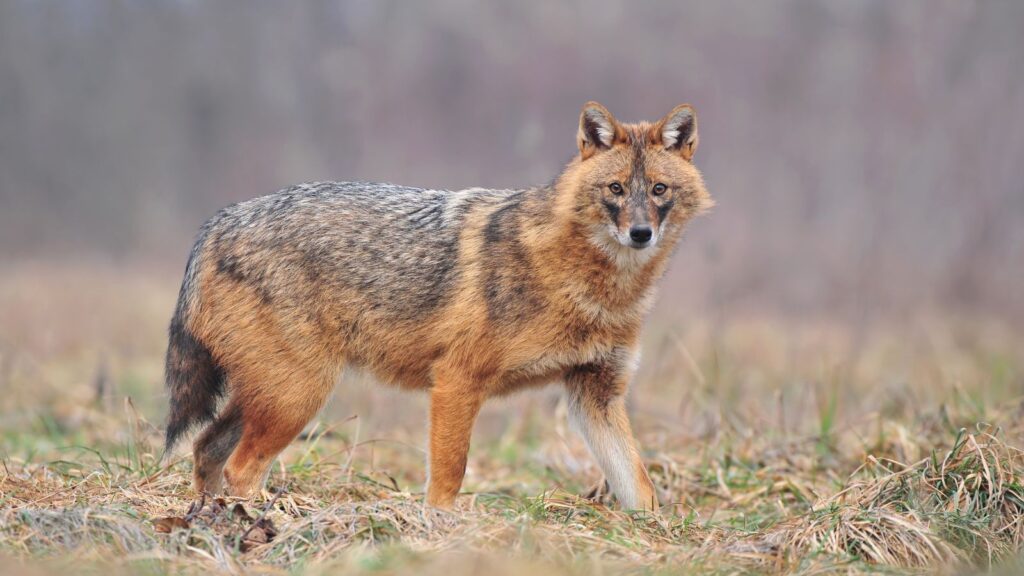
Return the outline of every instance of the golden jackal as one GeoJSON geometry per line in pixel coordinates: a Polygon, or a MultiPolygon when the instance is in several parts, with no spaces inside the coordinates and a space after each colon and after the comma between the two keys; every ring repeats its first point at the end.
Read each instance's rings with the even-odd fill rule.
{"type": "Polygon", "coordinates": [[[171,328],[165,371],[170,395],[167,452],[191,426],[213,420],[194,443],[194,484],[200,492],[248,495],[262,486],[273,458],[298,434],[323,405],[345,365],[364,367],[382,381],[430,392],[427,503],[450,508],[463,481],[473,421],[485,399],[553,381],[564,381],[573,418],[623,508],[657,509],[656,495],[631,432],[623,399],[637,359],[638,334],[655,287],[689,219],[713,204],[692,159],[698,140],[696,116],[690,105],[679,106],[657,123],[620,124],[601,104],[587,103],[579,119],[578,154],[550,186],[534,189],[437,191],[369,183],[317,183],[300,185],[225,208],[203,226],[189,258],[171,328]],[[218,414],[217,403],[223,394],[229,398],[218,414]]]}

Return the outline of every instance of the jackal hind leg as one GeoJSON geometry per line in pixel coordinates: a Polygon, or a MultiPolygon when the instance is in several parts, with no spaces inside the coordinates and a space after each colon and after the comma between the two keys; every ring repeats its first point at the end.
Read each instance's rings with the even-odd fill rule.
{"type": "Polygon", "coordinates": [[[221,492],[223,485],[223,470],[226,462],[241,438],[243,421],[240,405],[231,401],[221,413],[199,436],[193,444],[194,466],[194,489],[201,494],[213,495],[221,492]]]}
{"type": "Polygon", "coordinates": [[[289,363],[277,363],[274,370],[263,373],[257,381],[251,373],[248,380],[258,385],[241,390],[237,398],[244,416],[240,438],[224,468],[224,476],[229,494],[236,496],[252,496],[262,488],[274,459],[303,429],[322,407],[333,387],[335,376],[314,373],[289,363]]]}

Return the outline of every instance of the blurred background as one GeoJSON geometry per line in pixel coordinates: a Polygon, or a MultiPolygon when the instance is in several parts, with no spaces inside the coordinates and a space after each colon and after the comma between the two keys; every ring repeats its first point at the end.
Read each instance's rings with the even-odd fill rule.
{"type": "MultiPolygon", "coordinates": [[[[170,469],[158,474],[167,397],[162,383],[166,333],[194,233],[218,208],[306,180],[367,180],[446,189],[545,185],[574,156],[578,115],[584,102],[597,99],[623,121],[656,120],[684,101],[698,111],[700,143],[695,159],[718,206],[693,223],[673,260],[642,338],[643,359],[628,397],[632,424],[672,522],[647,523],[651,538],[638,537],[640,522],[616,523],[563,494],[587,494],[603,477],[579,439],[568,432],[560,386],[486,404],[475,430],[464,489],[470,510],[458,531],[480,540],[473,546],[539,558],[569,554],[575,571],[609,575],[594,562],[646,558],[655,573],[688,558],[747,558],[815,574],[829,546],[842,547],[837,566],[877,554],[884,534],[912,563],[931,555],[919,543],[921,521],[980,561],[1022,549],[1019,458],[947,465],[918,492],[888,473],[965,445],[963,429],[1024,447],[1024,0],[784,0],[511,2],[351,0],[0,0],[0,557],[53,556],[78,573],[89,558],[145,567],[172,557],[204,574],[254,565],[228,532],[192,530],[186,538],[153,539],[152,519],[184,512],[191,501],[189,443],[183,442],[170,469]],[[768,527],[836,526],[850,517],[868,538],[801,549],[733,545],[768,527]],[[865,506],[848,481],[868,477],[905,495],[884,515],[831,516],[830,495],[865,506]]],[[[449,532],[421,513],[427,397],[376,386],[363,374],[347,372],[326,410],[274,464],[268,486],[287,489],[288,512],[274,517],[283,534],[258,560],[292,572],[372,548],[352,543],[395,537],[415,550],[452,550],[449,532]]],[[[711,570],[698,562],[693,572],[746,573],[750,568],[711,570]]],[[[388,564],[355,558],[378,574],[388,564]]]]}
{"type": "MultiPolygon", "coordinates": [[[[0,9],[0,382],[50,383],[57,395],[73,384],[101,387],[108,380],[153,402],[153,415],[163,409],[159,389],[165,329],[194,232],[219,207],[306,180],[372,180],[435,188],[518,187],[546,184],[574,154],[578,113],[585,100],[599,100],[622,120],[658,119],[681,101],[696,106],[702,142],[695,158],[719,206],[692,226],[663,286],[652,324],[664,334],[705,347],[692,351],[700,373],[684,368],[657,377],[685,384],[705,377],[723,350],[738,351],[741,343],[714,348],[714,335],[737,321],[767,317],[749,347],[759,354],[775,345],[790,367],[800,325],[825,321],[847,342],[838,358],[856,358],[873,325],[893,326],[898,348],[966,321],[997,328],[990,338],[1003,358],[1020,358],[1015,339],[1024,323],[1024,5],[1013,1],[801,1],[478,3],[466,0],[309,2],[72,0],[52,2],[5,0],[0,9]]],[[[825,339],[817,329],[806,332],[808,343],[825,339]]]]}
{"type": "Polygon", "coordinates": [[[484,5],[460,0],[421,3],[376,2],[10,1],[0,3],[0,240],[4,259],[100,257],[121,264],[140,262],[182,266],[195,229],[220,206],[306,180],[373,180],[436,188],[519,187],[547,183],[573,154],[578,109],[588,99],[601,101],[623,120],[658,119],[677,103],[691,102],[699,113],[702,146],[696,159],[720,205],[713,215],[695,225],[674,269],[679,290],[719,307],[754,303],[792,311],[897,310],[923,305],[959,306],[1020,315],[1024,306],[1024,60],[1024,5],[1017,2],[628,2],[517,3],[484,5]]]}

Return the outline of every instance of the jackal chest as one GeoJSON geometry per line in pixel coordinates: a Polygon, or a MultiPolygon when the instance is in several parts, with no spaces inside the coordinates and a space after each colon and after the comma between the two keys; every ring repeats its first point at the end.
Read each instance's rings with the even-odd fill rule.
{"type": "Polygon", "coordinates": [[[533,334],[524,336],[523,341],[511,349],[516,351],[507,360],[502,378],[503,386],[513,387],[534,384],[540,384],[559,379],[573,367],[595,362],[607,357],[617,348],[631,347],[635,339],[635,330],[624,326],[612,326],[596,322],[575,322],[571,323],[554,323],[545,330],[539,330],[533,334]]]}

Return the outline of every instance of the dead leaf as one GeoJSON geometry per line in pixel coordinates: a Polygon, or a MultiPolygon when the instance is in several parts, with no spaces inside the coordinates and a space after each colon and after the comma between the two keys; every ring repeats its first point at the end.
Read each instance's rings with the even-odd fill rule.
{"type": "Polygon", "coordinates": [[[255,522],[243,535],[239,546],[240,552],[246,552],[257,546],[270,542],[279,534],[270,519],[263,517],[255,522]]]}
{"type": "Polygon", "coordinates": [[[154,522],[155,531],[159,533],[169,533],[176,529],[188,529],[190,526],[189,522],[183,518],[179,517],[164,517],[156,520],[154,522]]]}

